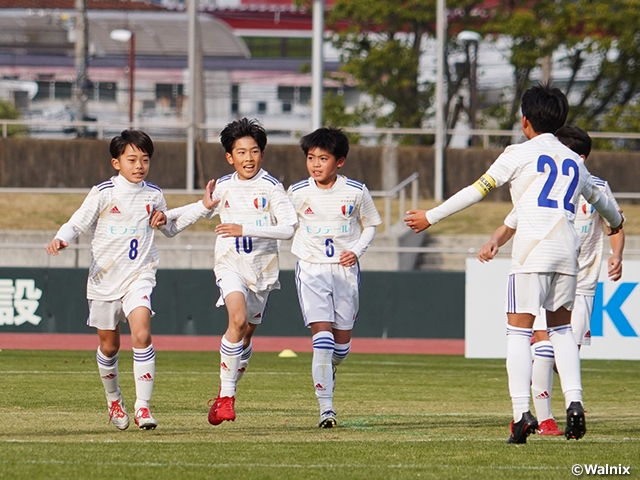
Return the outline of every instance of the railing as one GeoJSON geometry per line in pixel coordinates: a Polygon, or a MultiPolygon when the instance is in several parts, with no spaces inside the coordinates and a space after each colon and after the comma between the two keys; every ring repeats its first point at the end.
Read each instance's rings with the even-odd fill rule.
{"type": "MultiPolygon", "coordinates": [[[[0,119],[0,123],[3,139],[8,136],[10,126],[21,127],[36,134],[42,134],[55,128],[60,134],[66,129],[83,129],[93,132],[97,138],[104,138],[107,132],[115,134],[126,128],[131,127],[146,130],[152,137],[155,132],[161,136],[168,136],[177,140],[186,141],[187,137],[187,123],[169,120],[165,122],[137,120],[132,124],[120,122],[95,122],[63,121],[42,119],[38,120],[32,119],[24,120],[0,119]]],[[[384,128],[362,127],[346,127],[342,130],[351,133],[356,133],[365,137],[374,138],[413,135],[435,135],[435,128],[384,128]]],[[[521,130],[463,129],[465,130],[449,129],[445,135],[458,135],[480,137],[484,148],[490,147],[490,137],[511,137],[516,141],[525,140],[521,130]]],[[[267,131],[272,130],[279,132],[278,143],[298,144],[300,135],[308,133],[307,129],[294,126],[280,125],[276,128],[267,126],[267,131]]],[[[217,122],[197,125],[196,129],[202,131],[208,142],[219,142],[217,135],[224,127],[225,122],[221,120],[217,122]]],[[[589,132],[591,138],[640,140],[640,133],[622,132],[589,132]]]]}
{"type": "Polygon", "coordinates": [[[404,218],[406,210],[406,188],[411,184],[411,209],[417,209],[418,203],[418,172],[414,173],[401,182],[395,187],[388,191],[370,191],[372,197],[382,197],[384,201],[383,224],[385,232],[388,232],[391,226],[392,210],[392,200],[397,196],[399,197],[398,208],[398,222],[404,218]]]}

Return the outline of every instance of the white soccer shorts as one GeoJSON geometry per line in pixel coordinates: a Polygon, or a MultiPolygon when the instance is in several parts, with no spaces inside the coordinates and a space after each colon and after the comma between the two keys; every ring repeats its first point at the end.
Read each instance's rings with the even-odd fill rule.
{"type": "Polygon", "coordinates": [[[228,270],[224,270],[217,275],[216,283],[220,291],[220,296],[216,304],[219,307],[224,305],[224,297],[230,293],[235,291],[242,292],[245,298],[247,319],[247,322],[254,325],[258,325],[262,323],[268,303],[269,291],[254,292],[248,288],[247,284],[243,277],[237,273],[228,270]]]}
{"type": "Polygon", "coordinates": [[[151,316],[155,315],[151,307],[151,297],[154,286],[149,280],[140,280],[133,283],[123,298],[111,301],[89,300],[89,316],[87,320],[87,325],[101,330],[115,330],[120,321],[126,323],[128,315],[137,307],[145,307],[149,309],[151,316]]]}
{"type": "Polygon", "coordinates": [[[297,262],[295,275],[297,291],[305,326],[309,327],[310,323],[321,322],[328,322],[333,323],[333,328],[339,330],[352,330],[358,314],[359,304],[360,271],[358,262],[352,267],[344,267],[335,263],[326,264],[310,263],[301,260],[297,262]]]}
{"type": "Polygon", "coordinates": [[[576,292],[577,276],[555,273],[517,273],[509,276],[505,309],[507,313],[529,313],[533,315],[539,315],[541,308],[551,311],[555,311],[562,307],[572,311],[576,292]]]}
{"type": "MultiPolygon", "coordinates": [[[[591,344],[590,319],[593,311],[594,299],[594,295],[586,295],[576,294],[572,311],[571,322],[572,329],[577,345],[590,346],[591,344]]],[[[533,327],[534,330],[547,330],[546,319],[546,315],[544,309],[535,319],[533,327]]]]}

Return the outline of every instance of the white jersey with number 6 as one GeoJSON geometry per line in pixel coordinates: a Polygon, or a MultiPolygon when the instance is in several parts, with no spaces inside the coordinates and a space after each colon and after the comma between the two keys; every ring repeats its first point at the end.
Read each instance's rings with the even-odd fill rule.
{"type": "Polygon", "coordinates": [[[367,187],[363,184],[339,174],[336,181],[330,189],[319,189],[312,177],[290,185],[288,192],[298,216],[299,225],[295,233],[291,252],[302,260],[312,263],[339,263],[341,251],[350,251],[359,240],[364,227],[381,225],[382,221],[367,187]]]}

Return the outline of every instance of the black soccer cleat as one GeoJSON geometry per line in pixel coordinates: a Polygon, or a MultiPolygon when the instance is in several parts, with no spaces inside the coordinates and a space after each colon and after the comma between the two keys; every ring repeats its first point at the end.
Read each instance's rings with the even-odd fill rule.
{"type": "Polygon", "coordinates": [[[507,441],[508,444],[525,444],[528,436],[535,433],[538,427],[538,423],[535,417],[530,413],[532,412],[528,411],[523,414],[521,420],[516,423],[512,420],[510,427],[511,434],[507,441]]]}
{"type": "Polygon", "coordinates": [[[567,410],[567,424],[564,433],[567,440],[573,439],[577,440],[583,437],[586,432],[586,422],[583,407],[580,402],[571,402],[567,410]]]}

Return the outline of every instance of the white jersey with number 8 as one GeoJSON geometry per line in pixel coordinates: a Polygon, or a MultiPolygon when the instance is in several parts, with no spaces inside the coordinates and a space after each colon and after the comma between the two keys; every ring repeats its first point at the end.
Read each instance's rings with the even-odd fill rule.
{"type": "Polygon", "coordinates": [[[55,237],[69,243],[78,235],[92,228],[91,256],[86,297],[91,300],[111,301],[122,298],[133,282],[141,279],[150,281],[155,287],[155,278],[159,257],[154,241],[154,231],[149,225],[150,215],[155,210],[166,211],[166,204],[161,188],[148,182],[132,183],[118,175],[92,188],[82,205],[60,229],[55,237]],[[75,232],[75,236],[69,237],[68,232],[75,232]]]}

